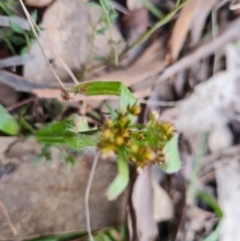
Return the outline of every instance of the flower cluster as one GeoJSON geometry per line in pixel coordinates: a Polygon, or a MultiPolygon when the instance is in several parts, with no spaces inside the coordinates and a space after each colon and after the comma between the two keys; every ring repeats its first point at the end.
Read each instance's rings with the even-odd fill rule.
{"type": "Polygon", "coordinates": [[[118,148],[125,146],[129,143],[131,129],[130,131],[130,125],[131,123],[129,117],[131,115],[137,116],[140,112],[141,111],[140,106],[136,105],[132,105],[134,106],[128,107],[126,112],[124,113],[118,112],[116,118],[114,119],[110,119],[105,122],[105,127],[103,130],[101,138],[99,143],[99,147],[104,155],[106,156],[111,154],[114,153],[116,154],[118,148]]]}
{"type": "Polygon", "coordinates": [[[126,113],[117,113],[116,119],[110,119],[106,121],[104,129],[103,129],[99,144],[98,146],[104,155],[107,156],[113,153],[117,155],[119,148],[123,150],[130,161],[137,166],[142,167],[150,163],[157,163],[161,164],[165,162],[164,154],[163,149],[166,143],[173,137],[174,133],[174,129],[172,124],[168,122],[159,122],[158,118],[155,114],[151,114],[148,124],[140,126],[132,125],[129,118],[130,114],[137,116],[140,112],[140,108],[137,104],[127,108],[126,113]]]}

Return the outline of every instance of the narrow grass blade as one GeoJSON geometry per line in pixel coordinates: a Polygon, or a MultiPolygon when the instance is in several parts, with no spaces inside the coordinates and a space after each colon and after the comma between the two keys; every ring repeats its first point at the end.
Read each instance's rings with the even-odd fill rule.
{"type": "Polygon", "coordinates": [[[201,191],[198,191],[197,194],[198,196],[212,208],[217,216],[221,218],[223,217],[223,212],[222,210],[214,198],[210,196],[210,195],[205,192],[201,191]]]}

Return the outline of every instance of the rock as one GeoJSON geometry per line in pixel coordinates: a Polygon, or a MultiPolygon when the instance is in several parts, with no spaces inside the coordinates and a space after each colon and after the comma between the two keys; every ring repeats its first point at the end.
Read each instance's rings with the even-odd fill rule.
{"type": "Polygon", "coordinates": [[[233,142],[233,135],[230,129],[225,125],[217,127],[216,127],[211,130],[208,141],[209,148],[211,152],[221,151],[223,149],[227,148],[231,146],[233,142]]]}
{"type": "Polygon", "coordinates": [[[239,204],[240,196],[240,174],[239,156],[233,155],[225,160],[226,165],[221,166],[215,170],[216,176],[217,188],[218,198],[218,202],[224,214],[221,220],[221,227],[219,236],[218,241],[240,241],[240,228],[239,230],[240,214],[239,204]]]}
{"type": "Polygon", "coordinates": [[[25,3],[30,6],[37,7],[44,7],[49,5],[54,1],[52,0],[26,0],[25,3]]]}
{"type": "MultiPolygon", "coordinates": [[[[85,191],[91,167],[91,160],[83,162],[83,158],[77,158],[75,166],[71,168],[67,166],[59,160],[60,154],[57,148],[52,149],[53,159],[51,163],[42,162],[38,167],[34,162],[37,153],[41,150],[41,146],[34,140],[28,139],[22,139],[11,143],[16,139],[0,138],[0,200],[4,205],[14,226],[17,230],[19,237],[58,232],[63,232],[77,229],[81,230],[85,229],[85,214],[84,199],[85,191]]],[[[108,186],[116,175],[116,166],[114,162],[104,161],[99,162],[94,178],[89,201],[91,224],[92,229],[100,228],[112,225],[117,225],[124,222],[124,208],[126,200],[126,193],[121,196],[117,201],[108,202],[105,194],[108,186]]],[[[0,239],[6,239],[13,238],[13,235],[2,215],[0,215],[0,239]]]]}
{"type": "MultiPolygon", "coordinates": [[[[63,59],[70,69],[75,72],[79,72],[87,62],[90,48],[90,44],[88,39],[90,34],[93,32],[89,22],[96,24],[101,15],[101,9],[90,7],[83,3],[83,1],[75,0],[57,0],[45,12],[41,25],[44,29],[40,36],[40,41],[47,57],[60,79],[67,79],[67,74],[60,60],[57,58],[56,53],[63,59]]],[[[54,80],[55,78],[48,65],[37,42],[35,42],[30,49],[30,55],[34,57],[34,60],[25,65],[24,72],[24,76],[31,81],[41,83],[52,83],[57,84],[54,80]]],[[[98,34],[95,39],[93,57],[102,57],[106,58],[109,56],[111,49],[109,45],[109,32],[107,29],[104,35],[98,34]]],[[[112,24],[112,33],[114,41],[122,40],[120,34],[116,27],[112,24]]]]}
{"type": "Polygon", "coordinates": [[[10,87],[7,86],[7,85],[0,83],[0,104],[8,107],[9,106],[10,106],[17,103],[18,100],[20,96],[20,93],[14,90],[10,87]]]}

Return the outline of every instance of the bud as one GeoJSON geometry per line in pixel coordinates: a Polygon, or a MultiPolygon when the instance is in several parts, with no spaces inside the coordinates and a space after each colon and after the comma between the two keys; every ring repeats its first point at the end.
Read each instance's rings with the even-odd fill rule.
{"type": "Polygon", "coordinates": [[[127,127],[127,126],[129,123],[129,119],[125,116],[120,116],[119,121],[120,126],[123,127],[127,127]]]}
{"type": "Polygon", "coordinates": [[[102,134],[103,138],[106,139],[111,139],[113,137],[113,133],[111,129],[105,129],[102,134]]]}
{"type": "Polygon", "coordinates": [[[130,149],[132,153],[137,153],[139,149],[139,147],[135,144],[131,144],[130,149]]]}
{"type": "Polygon", "coordinates": [[[155,154],[151,149],[147,149],[144,155],[144,157],[147,161],[151,161],[155,159],[155,154]]]}
{"type": "Polygon", "coordinates": [[[135,116],[137,116],[141,111],[141,107],[140,106],[135,104],[136,105],[130,106],[132,107],[128,106],[127,109],[127,111],[131,114],[135,116]]]}
{"type": "Polygon", "coordinates": [[[124,138],[128,138],[129,136],[129,130],[127,129],[123,131],[122,135],[124,138]]]}
{"type": "Polygon", "coordinates": [[[157,158],[156,156],[155,162],[159,164],[164,164],[166,161],[164,154],[161,150],[159,154],[158,152],[157,158]]]}
{"type": "Polygon", "coordinates": [[[108,119],[105,123],[106,127],[111,128],[114,126],[114,123],[112,119],[108,119]]]}
{"type": "Polygon", "coordinates": [[[124,143],[124,138],[121,136],[117,136],[115,141],[118,146],[122,146],[124,143]]]}

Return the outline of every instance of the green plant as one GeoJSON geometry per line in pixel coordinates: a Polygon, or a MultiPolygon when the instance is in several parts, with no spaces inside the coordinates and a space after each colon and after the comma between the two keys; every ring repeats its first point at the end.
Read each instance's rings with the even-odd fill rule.
{"type": "Polygon", "coordinates": [[[109,44],[111,48],[110,57],[110,63],[113,63],[116,67],[118,64],[118,53],[117,49],[119,45],[120,45],[122,41],[114,41],[112,31],[112,24],[115,20],[117,16],[117,14],[110,1],[108,0],[100,0],[98,4],[94,2],[86,2],[85,4],[90,7],[95,8],[100,8],[102,11],[101,15],[99,19],[95,24],[91,23],[90,24],[92,30],[88,37],[90,48],[88,59],[87,63],[81,77],[90,69],[90,65],[93,59],[100,62],[106,61],[106,59],[100,56],[95,56],[93,55],[94,49],[94,44],[96,35],[104,35],[108,30],[109,38],[109,44]]]}
{"type": "Polygon", "coordinates": [[[12,135],[17,135],[19,133],[19,129],[20,129],[18,124],[16,120],[12,117],[2,105],[0,105],[0,131],[4,132],[5,134],[12,135]]]}
{"type": "Polygon", "coordinates": [[[140,107],[137,103],[137,101],[127,87],[120,82],[116,81],[103,82],[103,81],[89,82],[83,83],[72,88],[66,92],[65,90],[63,95],[82,94],[87,96],[100,95],[116,95],[120,97],[120,104],[119,109],[115,111],[108,107],[111,115],[110,119],[106,121],[103,127],[97,129],[80,131],[76,127],[74,119],[70,119],[55,123],[49,125],[35,133],[35,137],[41,142],[54,145],[67,144],[76,149],[80,149],[86,147],[96,147],[103,155],[107,156],[113,154],[117,156],[118,170],[118,174],[116,178],[110,186],[107,193],[109,199],[112,200],[118,197],[127,186],[129,179],[128,165],[131,163],[137,167],[143,167],[148,164],[157,164],[164,172],[171,173],[177,171],[180,167],[180,163],[177,146],[178,138],[171,123],[165,122],[159,122],[156,114],[151,114],[149,122],[142,125],[134,123],[140,111],[140,107]]]}
{"type": "MultiPolygon", "coordinates": [[[[117,227],[110,227],[98,230],[93,232],[93,237],[95,241],[123,241],[127,240],[125,227],[124,226],[121,226],[117,227]]],[[[24,240],[27,241],[65,241],[78,240],[87,241],[89,240],[86,232],[82,231],[83,232],[73,232],[69,233],[57,234],[49,236],[41,237],[30,239],[24,240]]]]}
{"type": "MultiPolygon", "coordinates": [[[[96,147],[99,152],[106,156],[113,154],[117,156],[118,170],[118,174],[116,178],[110,186],[107,193],[109,199],[112,200],[116,198],[123,192],[127,185],[129,180],[129,163],[142,168],[149,164],[157,164],[164,172],[171,173],[177,171],[180,167],[180,161],[178,153],[177,144],[178,138],[171,123],[158,121],[156,112],[151,114],[149,122],[145,124],[135,124],[137,116],[140,112],[140,107],[135,98],[126,86],[120,82],[116,81],[94,81],[80,84],[68,90],[62,90],[65,97],[76,94],[82,94],[87,96],[102,95],[115,95],[120,97],[120,105],[117,111],[112,110],[108,105],[111,116],[102,127],[89,130],[86,120],[82,119],[78,120],[74,117],[54,123],[49,124],[37,131],[29,127],[26,121],[22,118],[20,118],[23,127],[28,129],[29,134],[33,136],[40,142],[46,144],[41,157],[50,158],[48,147],[51,145],[59,146],[65,144],[76,150],[88,147],[96,147]]],[[[19,133],[19,126],[3,107],[0,108],[1,116],[0,129],[8,134],[15,135],[19,133]]],[[[66,155],[66,158],[72,162],[72,155],[66,155]]]]}
{"type": "MultiPolygon", "coordinates": [[[[14,6],[18,6],[19,4],[17,1],[13,0],[11,1],[3,2],[2,0],[0,3],[0,13],[1,11],[5,14],[9,16],[9,27],[1,28],[0,31],[0,42],[4,42],[7,46],[12,55],[13,54],[16,55],[19,49],[20,49],[19,53],[23,55],[27,52],[30,46],[31,42],[35,40],[35,39],[34,35],[32,31],[23,29],[23,28],[16,23],[12,17],[16,17],[17,16],[13,10],[12,10],[14,6]]],[[[37,16],[37,12],[33,11],[31,15],[33,20],[36,22],[37,16]]]]}

